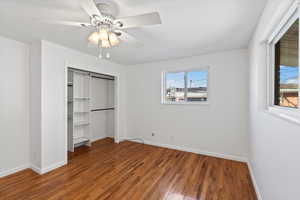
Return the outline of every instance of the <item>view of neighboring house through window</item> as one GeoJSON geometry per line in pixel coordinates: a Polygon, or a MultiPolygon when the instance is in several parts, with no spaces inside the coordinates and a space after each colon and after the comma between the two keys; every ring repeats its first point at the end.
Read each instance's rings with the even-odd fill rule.
{"type": "Polygon", "coordinates": [[[188,102],[199,101],[207,101],[207,89],[208,83],[207,85],[208,79],[208,71],[206,70],[202,70],[204,71],[197,71],[187,72],[187,100],[188,102]]]}
{"type": "Polygon", "coordinates": [[[275,62],[274,91],[274,104],[280,106],[287,107],[296,108],[298,107],[299,97],[298,91],[299,83],[299,59],[298,61],[299,53],[299,18],[288,30],[280,39],[275,46],[275,62]]]}
{"type": "Polygon", "coordinates": [[[171,102],[181,102],[185,101],[185,97],[184,93],[185,87],[185,73],[183,72],[180,72],[176,73],[167,73],[166,76],[166,101],[171,102]]]}
{"type": "Polygon", "coordinates": [[[165,85],[164,88],[164,103],[170,103],[175,102],[173,103],[190,102],[206,102],[208,99],[208,72],[207,68],[202,70],[198,70],[178,72],[169,72],[165,73],[164,80],[165,85]]]}

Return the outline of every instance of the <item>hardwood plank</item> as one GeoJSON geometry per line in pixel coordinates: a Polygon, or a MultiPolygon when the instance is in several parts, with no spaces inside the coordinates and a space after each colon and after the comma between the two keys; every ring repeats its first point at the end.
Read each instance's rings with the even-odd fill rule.
{"type": "Polygon", "coordinates": [[[0,179],[0,199],[3,200],[63,200],[107,200],[114,199],[118,200],[122,199],[135,200],[173,200],[177,199],[184,200],[257,200],[255,192],[250,178],[249,171],[246,164],[217,158],[147,145],[131,142],[123,142],[119,144],[115,144],[112,139],[107,138],[93,143],[91,148],[78,148],[75,153],[69,154],[69,164],[44,175],[39,175],[29,169],[0,179]]]}

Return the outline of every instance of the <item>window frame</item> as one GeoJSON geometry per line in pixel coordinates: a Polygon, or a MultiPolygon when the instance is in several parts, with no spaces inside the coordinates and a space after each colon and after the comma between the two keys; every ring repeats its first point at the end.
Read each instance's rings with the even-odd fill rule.
{"type": "MultiPolygon", "coordinates": [[[[267,109],[270,113],[292,122],[300,124],[300,96],[298,98],[298,108],[285,107],[277,105],[275,105],[275,45],[295,22],[298,19],[300,23],[300,12],[299,5],[300,1],[296,0],[289,9],[286,13],[282,19],[279,24],[277,24],[274,30],[266,41],[267,45],[267,109]]],[[[300,69],[298,71],[298,95],[300,95],[300,69]]],[[[300,68],[300,49],[298,55],[299,60],[298,67],[300,68]]],[[[299,27],[299,38],[300,36],[300,25],[299,27]]],[[[299,40],[299,48],[300,46],[300,38],[299,40]]]]}
{"type": "Polygon", "coordinates": [[[210,67],[208,66],[204,67],[194,68],[187,69],[177,70],[172,70],[162,71],[161,76],[161,104],[168,105],[206,105],[210,104],[210,91],[209,93],[210,85],[210,67]],[[166,101],[165,97],[166,95],[166,74],[171,73],[178,73],[183,72],[184,74],[184,83],[185,97],[187,94],[187,73],[191,72],[195,72],[196,71],[207,71],[207,100],[205,101],[201,101],[189,102],[185,100],[186,101],[180,102],[176,102],[166,101]]]}

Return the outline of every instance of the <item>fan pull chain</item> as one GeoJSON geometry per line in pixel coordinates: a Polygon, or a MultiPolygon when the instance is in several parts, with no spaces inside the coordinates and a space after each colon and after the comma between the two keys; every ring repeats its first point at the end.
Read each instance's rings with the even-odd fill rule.
{"type": "Polygon", "coordinates": [[[99,41],[98,44],[99,53],[98,58],[101,59],[103,58],[103,54],[102,56],[103,51],[101,45],[101,41],[99,41]]]}

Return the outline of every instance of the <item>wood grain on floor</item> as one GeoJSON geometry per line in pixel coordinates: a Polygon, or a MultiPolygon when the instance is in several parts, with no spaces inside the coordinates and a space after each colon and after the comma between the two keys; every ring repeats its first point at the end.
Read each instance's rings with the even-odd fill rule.
{"type": "Polygon", "coordinates": [[[107,138],[94,143],[91,148],[84,147],[79,148],[77,152],[70,155],[69,164],[44,175],[39,175],[31,170],[25,170],[1,179],[0,180],[0,199],[3,200],[76,200],[92,200],[96,199],[119,200],[168,200],[257,200],[250,177],[247,165],[243,163],[174,150],[131,142],[123,142],[119,144],[114,144],[112,139],[107,138]]]}

